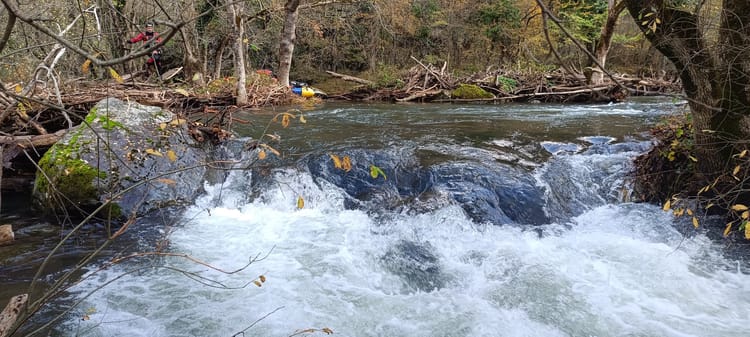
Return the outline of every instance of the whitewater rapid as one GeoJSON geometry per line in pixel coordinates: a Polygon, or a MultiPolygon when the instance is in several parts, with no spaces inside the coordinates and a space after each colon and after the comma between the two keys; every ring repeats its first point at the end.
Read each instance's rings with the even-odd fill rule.
{"type": "MultiPolygon", "coordinates": [[[[206,185],[207,194],[185,213],[183,221],[170,236],[170,250],[187,254],[225,270],[237,269],[254,257],[264,257],[237,274],[226,275],[181,259],[163,259],[165,265],[194,273],[231,288],[241,286],[263,275],[266,281],[259,287],[252,283],[240,289],[217,289],[200,283],[172,269],[157,268],[121,279],[94,293],[79,310],[93,312],[87,321],[69,320],[65,330],[87,336],[233,336],[263,316],[272,313],[244,332],[246,336],[289,336],[297,330],[328,327],[338,336],[695,336],[732,337],[750,335],[750,277],[722,257],[718,248],[701,235],[686,240],[671,226],[672,216],[651,205],[629,203],[607,204],[593,208],[563,224],[554,223],[533,228],[479,224],[468,220],[460,206],[448,203],[428,213],[414,214],[408,212],[385,214],[344,208],[345,194],[334,186],[315,182],[309,174],[289,169],[278,171],[259,198],[249,198],[242,188],[246,174],[235,174],[224,184],[206,185]],[[414,243],[436,258],[427,269],[415,271],[393,266],[402,242],[414,243]],[[415,286],[414,276],[430,276],[441,287],[425,290],[415,286]],[[305,201],[302,209],[296,208],[299,196],[305,201]]],[[[119,265],[81,289],[81,293],[129,268],[119,265]]]]}

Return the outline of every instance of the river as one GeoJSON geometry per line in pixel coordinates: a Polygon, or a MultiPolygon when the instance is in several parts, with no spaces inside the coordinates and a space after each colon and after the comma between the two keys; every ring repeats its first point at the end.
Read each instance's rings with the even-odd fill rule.
{"type": "MultiPolygon", "coordinates": [[[[733,337],[750,335],[750,276],[744,256],[728,255],[722,242],[709,240],[700,230],[685,237],[685,228],[657,206],[630,201],[630,160],[650,147],[648,129],[663,118],[684,108],[684,103],[661,98],[636,98],[626,103],[595,105],[547,104],[478,105],[364,104],[331,103],[289,111],[296,115],[287,129],[274,122],[268,130],[281,138],[268,144],[284,154],[285,160],[277,161],[268,149],[267,166],[231,171],[226,180],[207,182],[203,196],[173,218],[153,217],[141,219],[125,246],[138,251],[151,251],[157,239],[169,235],[168,253],[181,253],[226,271],[242,268],[252,257],[258,260],[234,274],[220,273],[206,265],[178,257],[131,259],[88,277],[47,309],[51,314],[83,301],[53,328],[52,336],[290,336],[297,331],[328,328],[339,336],[526,336],[733,337]],[[353,166],[349,171],[335,167],[331,155],[349,158],[353,166]]],[[[240,137],[258,137],[277,111],[260,110],[234,116],[253,123],[233,125],[240,137]]],[[[243,151],[245,158],[254,158],[255,152],[243,151]]]]}

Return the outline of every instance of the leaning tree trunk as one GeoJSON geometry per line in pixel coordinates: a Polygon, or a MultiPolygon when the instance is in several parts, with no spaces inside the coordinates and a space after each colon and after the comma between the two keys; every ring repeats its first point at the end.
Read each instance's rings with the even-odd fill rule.
{"type": "MultiPolygon", "coordinates": [[[[698,173],[703,175],[705,179],[710,179],[719,174],[727,160],[732,155],[732,142],[745,137],[747,132],[738,128],[739,122],[748,112],[747,105],[738,113],[731,113],[723,105],[724,98],[736,96],[747,86],[724,86],[725,80],[733,76],[723,63],[718,63],[714,53],[725,53],[727,48],[749,48],[750,43],[739,39],[717,50],[710,50],[699,23],[698,15],[673,7],[664,0],[625,0],[628,10],[644,34],[657,49],[674,64],[679,73],[685,93],[689,100],[695,133],[695,150],[698,173]]],[[[743,21],[746,28],[750,21],[743,21]]],[[[726,4],[733,1],[727,0],[724,7],[726,12],[726,4]]],[[[746,61],[729,60],[733,62],[748,62],[746,61]]]]}
{"type": "Polygon", "coordinates": [[[719,41],[720,51],[718,55],[720,64],[723,68],[728,70],[722,84],[722,109],[730,119],[725,122],[718,119],[713,123],[725,123],[723,131],[734,135],[738,135],[737,139],[747,141],[750,137],[750,2],[746,0],[725,0],[723,6],[720,37],[719,41]]]}
{"type": "MultiPolygon", "coordinates": [[[[595,56],[598,62],[602,67],[606,66],[606,62],[609,51],[612,38],[614,34],[614,30],[618,19],[625,7],[625,3],[623,1],[617,2],[614,0],[609,0],[608,12],[606,21],[602,28],[598,42],[595,49],[595,56]]],[[[600,71],[595,71],[592,73],[591,82],[595,85],[604,83],[604,72],[602,68],[600,71]]]]}
{"type": "Polygon", "coordinates": [[[244,44],[243,40],[244,36],[244,21],[243,16],[244,6],[244,2],[233,2],[228,5],[229,17],[232,21],[235,36],[234,37],[234,61],[235,74],[237,81],[237,90],[236,105],[241,106],[248,104],[248,97],[246,83],[247,82],[246,75],[244,51],[244,44]]]}
{"type": "Polygon", "coordinates": [[[300,4],[301,0],[288,0],[285,6],[285,19],[280,42],[279,53],[279,59],[278,78],[281,85],[289,86],[289,74],[291,66],[296,35],[295,31],[298,14],[298,8],[300,4]]]}

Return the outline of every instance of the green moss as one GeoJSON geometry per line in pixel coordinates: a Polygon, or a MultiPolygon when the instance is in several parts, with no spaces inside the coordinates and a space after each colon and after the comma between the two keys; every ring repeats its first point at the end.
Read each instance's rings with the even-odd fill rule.
{"type": "Polygon", "coordinates": [[[480,87],[476,85],[468,84],[460,84],[457,88],[452,91],[452,97],[462,99],[475,99],[490,98],[494,98],[494,95],[486,91],[480,87]]]}
{"type": "Polygon", "coordinates": [[[105,115],[97,115],[97,108],[92,108],[88,115],[85,118],[85,120],[88,125],[92,125],[96,120],[101,124],[103,129],[110,131],[116,128],[119,128],[123,130],[127,130],[122,123],[116,122],[109,118],[105,115]]]}
{"type": "Polygon", "coordinates": [[[50,184],[53,184],[57,191],[76,203],[82,203],[97,202],[99,198],[99,190],[94,184],[97,178],[103,179],[107,177],[106,172],[98,170],[81,159],[78,154],[80,151],[79,134],[74,134],[67,144],[58,143],[51,147],[40,160],[38,164],[42,172],[37,175],[35,182],[35,190],[45,198],[52,192],[50,184]]]}

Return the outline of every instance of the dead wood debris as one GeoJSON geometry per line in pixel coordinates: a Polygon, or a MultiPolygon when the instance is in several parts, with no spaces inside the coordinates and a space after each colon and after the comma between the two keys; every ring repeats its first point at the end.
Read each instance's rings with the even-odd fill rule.
{"type": "MultiPolygon", "coordinates": [[[[623,74],[615,77],[624,87],[619,86],[611,80],[597,85],[588,84],[584,74],[574,76],[568,75],[561,71],[544,74],[534,74],[502,70],[488,70],[465,77],[459,77],[447,72],[445,63],[440,67],[413,59],[418,63],[408,71],[403,85],[396,88],[376,88],[372,85],[358,87],[348,93],[331,97],[349,100],[366,100],[404,102],[489,102],[493,103],[506,102],[582,102],[591,103],[621,101],[628,96],[659,95],[679,92],[680,84],[678,80],[633,77],[623,74]],[[475,85],[494,96],[481,98],[461,98],[453,96],[453,91],[461,84],[475,85]]],[[[366,80],[343,74],[332,74],[336,77],[358,83],[365,83],[366,80]]]]}

